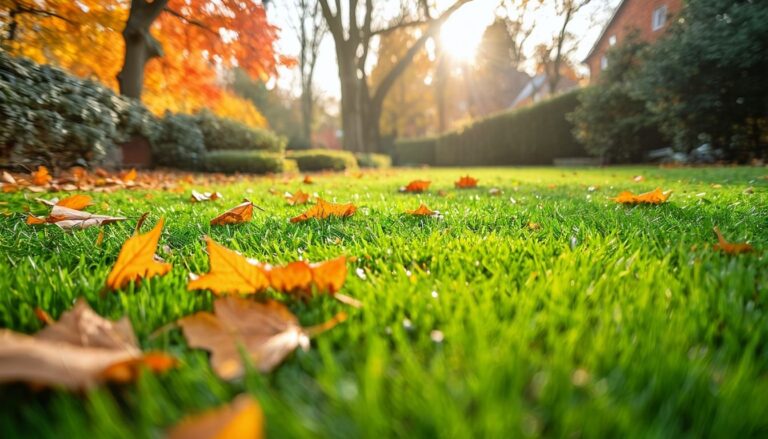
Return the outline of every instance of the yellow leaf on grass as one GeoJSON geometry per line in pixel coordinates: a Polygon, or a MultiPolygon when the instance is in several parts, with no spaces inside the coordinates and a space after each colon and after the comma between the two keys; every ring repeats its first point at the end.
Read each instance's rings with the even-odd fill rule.
{"type": "Polygon", "coordinates": [[[286,200],[289,205],[293,206],[305,204],[308,202],[310,195],[300,190],[299,189],[296,193],[292,194],[286,192],[285,197],[286,200]]]}
{"type": "Polygon", "coordinates": [[[622,192],[616,197],[612,199],[618,203],[630,205],[643,204],[661,204],[666,202],[671,194],[671,191],[663,192],[659,187],[653,191],[637,195],[627,191],[622,192]]]}
{"type": "Polygon", "coordinates": [[[210,238],[206,237],[210,268],[208,273],[200,276],[188,283],[187,290],[195,290],[208,289],[216,294],[235,293],[256,293],[265,290],[269,285],[269,280],[263,270],[258,266],[249,262],[246,258],[218,244],[210,238]]]}
{"type": "Polygon", "coordinates": [[[82,210],[89,206],[93,205],[93,199],[87,195],[78,194],[66,197],[60,200],[56,199],[51,200],[37,199],[42,203],[47,205],[51,207],[55,206],[59,206],[64,207],[75,210],[82,210]]]}
{"type": "Polygon", "coordinates": [[[249,221],[252,219],[254,204],[246,198],[242,203],[211,220],[210,225],[222,225],[244,223],[249,221]]]}
{"type": "Polygon", "coordinates": [[[356,211],[356,207],[353,203],[341,204],[329,203],[320,198],[317,198],[317,204],[304,213],[291,219],[290,222],[294,223],[306,221],[312,218],[325,219],[331,216],[344,217],[352,216],[356,211]]]}
{"type": "Polygon", "coordinates": [[[247,394],[239,395],[231,404],[185,418],[168,432],[168,439],[234,439],[238,438],[257,439],[263,439],[263,414],[257,401],[247,394]]]}
{"type": "Polygon", "coordinates": [[[163,219],[160,219],[156,226],[146,234],[138,234],[131,237],[123,244],[117,260],[107,279],[106,284],[108,288],[115,290],[123,287],[132,281],[137,281],[143,278],[150,278],[157,275],[163,275],[171,271],[171,264],[157,261],[155,254],[163,225],[163,219]]]}

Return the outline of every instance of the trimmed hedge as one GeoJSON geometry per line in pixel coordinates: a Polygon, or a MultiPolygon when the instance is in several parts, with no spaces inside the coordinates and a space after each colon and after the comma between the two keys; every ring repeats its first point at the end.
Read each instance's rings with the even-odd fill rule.
{"type": "Polygon", "coordinates": [[[137,134],[149,138],[153,136],[158,121],[139,102],[119,96],[107,88],[95,82],[76,78],[59,69],[46,65],[40,65],[26,59],[12,57],[0,50],[0,159],[10,160],[11,164],[31,166],[42,164],[57,167],[69,167],[74,165],[97,166],[107,166],[119,164],[120,155],[116,144],[126,141],[137,134]]]}
{"type": "Polygon", "coordinates": [[[296,151],[289,152],[287,157],[296,161],[300,170],[304,172],[328,170],[340,171],[357,168],[357,160],[351,152],[319,149],[310,149],[312,150],[296,151]]]}
{"type": "Polygon", "coordinates": [[[160,124],[161,128],[156,136],[151,141],[153,160],[156,165],[192,170],[196,170],[201,167],[206,152],[203,134],[198,126],[196,117],[191,115],[166,113],[160,124]]]}
{"type": "Polygon", "coordinates": [[[362,168],[369,168],[382,169],[391,168],[392,160],[390,156],[384,154],[366,153],[360,153],[356,155],[357,165],[362,168]]]}
{"type": "Polygon", "coordinates": [[[435,161],[435,154],[438,138],[436,137],[424,137],[426,138],[407,139],[397,140],[394,144],[392,161],[397,165],[421,165],[423,164],[434,165],[435,161]]]}
{"type": "Polygon", "coordinates": [[[206,109],[197,114],[198,123],[204,137],[204,141],[208,151],[225,150],[237,150],[283,152],[286,146],[287,139],[268,130],[251,127],[237,121],[217,116],[206,109]]]}
{"type": "Polygon", "coordinates": [[[292,170],[296,166],[288,160],[284,160],[282,154],[258,151],[220,150],[206,153],[204,157],[204,167],[206,171],[214,172],[233,173],[237,172],[258,174],[277,173],[292,170]]]}
{"type": "Polygon", "coordinates": [[[566,119],[566,115],[574,111],[578,104],[579,89],[522,109],[497,114],[476,121],[458,131],[448,133],[436,138],[410,139],[398,141],[395,146],[395,160],[398,165],[411,165],[422,164],[442,166],[548,165],[552,164],[555,158],[589,156],[584,148],[573,136],[571,123],[566,119]]]}

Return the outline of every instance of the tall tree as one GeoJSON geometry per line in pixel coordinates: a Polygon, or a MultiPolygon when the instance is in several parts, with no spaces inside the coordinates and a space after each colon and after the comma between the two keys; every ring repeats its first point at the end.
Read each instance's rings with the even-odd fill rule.
{"type": "MultiPolygon", "coordinates": [[[[537,49],[540,67],[547,76],[547,83],[551,94],[556,93],[559,84],[562,78],[562,69],[567,62],[567,57],[569,53],[573,48],[569,43],[573,40],[573,36],[568,30],[574,18],[580,10],[591,2],[591,0],[554,0],[554,7],[556,15],[561,21],[557,32],[552,38],[550,44],[540,45],[537,49]]],[[[538,0],[543,3],[545,0],[538,0]]]]}
{"type": "Polygon", "coordinates": [[[341,110],[344,148],[353,151],[367,152],[380,150],[379,120],[384,99],[397,79],[405,70],[415,56],[436,33],[447,18],[463,5],[472,0],[456,0],[436,18],[431,18],[427,0],[419,1],[418,17],[412,18],[404,14],[401,20],[392,25],[378,29],[373,28],[374,0],[346,0],[344,7],[341,0],[335,0],[333,7],[328,0],[319,0],[322,8],[323,14],[335,44],[341,89],[341,110]],[[369,87],[366,67],[372,38],[400,27],[424,26],[423,32],[373,90],[369,87]]]}
{"type": "Polygon", "coordinates": [[[293,7],[297,14],[296,20],[293,24],[294,30],[297,36],[300,48],[298,64],[300,74],[301,92],[302,135],[308,142],[311,138],[311,133],[315,103],[316,99],[314,93],[314,79],[315,69],[321,44],[327,32],[327,28],[319,4],[317,0],[295,0],[293,7]]]}

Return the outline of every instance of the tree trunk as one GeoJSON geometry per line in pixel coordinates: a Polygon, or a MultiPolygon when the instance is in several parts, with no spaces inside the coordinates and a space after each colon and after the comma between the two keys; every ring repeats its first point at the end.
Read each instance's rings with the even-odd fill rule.
{"type": "Polygon", "coordinates": [[[162,49],[160,44],[150,33],[150,28],[152,24],[164,8],[168,0],[159,0],[149,3],[145,0],[132,0],[128,19],[122,33],[125,44],[125,53],[123,66],[117,77],[121,94],[140,100],[143,86],[145,65],[152,58],[162,56],[162,49]]]}
{"type": "Polygon", "coordinates": [[[355,152],[362,152],[364,148],[364,134],[365,110],[363,100],[361,96],[360,80],[357,76],[354,59],[343,62],[339,62],[340,65],[339,74],[341,86],[341,110],[343,135],[342,144],[344,150],[355,152]]]}
{"type": "Polygon", "coordinates": [[[310,84],[310,86],[304,88],[301,98],[302,122],[302,134],[307,141],[311,143],[311,130],[313,111],[313,97],[310,84]]]}

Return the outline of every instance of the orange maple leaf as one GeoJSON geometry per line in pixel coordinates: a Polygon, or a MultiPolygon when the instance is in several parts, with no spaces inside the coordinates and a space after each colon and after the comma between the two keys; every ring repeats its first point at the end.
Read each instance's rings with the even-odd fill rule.
{"type": "Polygon", "coordinates": [[[137,173],[136,169],[132,169],[126,172],[125,172],[120,175],[121,180],[126,183],[135,181],[137,177],[137,173]]]}
{"type": "Polygon", "coordinates": [[[621,192],[618,196],[612,199],[618,203],[631,205],[642,204],[661,204],[666,202],[671,194],[671,191],[663,192],[659,187],[653,191],[637,195],[636,195],[628,191],[621,192]]]}
{"type": "Polygon", "coordinates": [[[171,264],[157,261],[155,254],[159,239],[161,235],[163,224],[162,217],[155,227],[146,234],[138,234],[131,237],[123,244],[117,260],[107,279],[106,286],[111,289],[117,290],[134,281],[168,273],[171,269],[171,264]]]}
{"type": "Polygon", "coordinates": [[[407,186],[401,188],[400,191],[410,193],[421,193],[427,190],[432,182],[424,180],[415,180],[410,182],[407,186]]]}
{"type": "Polygon", "coordinates": [[[304,261],[296,261],[281,267],[277,266],[265,266],[264,268],[269,278],[272,288],[280,292],[306,294],[311,293],[313,285],[316,292],[333,294],[340,290],[346,279],[347,274],[346,257],[341,256],[328,261],[317,263],[308,263],[304,261]]]}
{"type": "Polygon", "coordinates": [[[310,175],[306,175],[303,180],[303,183],[306,184],[313,184],[314,182],[310,175]]]}
{"type": "Polygon", "coordinates": [[[210,238],[206,236],[210,267],[209,272],[190,281],[187,286],[188,290],[195,290],[208,289],[216,294],[235,293],[256,293],[265,290],[269,285],[269,280],[261,267],[251,263],[243,256],[218,244],[210,238]]]}
{"type": "Polygon", "coordinates": [[[37,199],[42,203],[52,207],[55,206],[67,207],[67,208],[75,210],[82,210],[85,208],[94,204],[92,199],[89,195],[76,194],[59,200],[55,199],[49,200],[37,199]]]}
{"type": "Polygon", "coordinates": [[[468,175],[463,177],[462,178],[461,176],[459,180],[455,182],[455,187],[460,189],[473,188],[477,187],[478,179],[473,178],[468,175]]]}
{"type": "Polygon", "coordinates": [[[308,202],[310,195],[300,190],[293,194],[286,192],[285,197],[286,200],[289,205],[293,206],[305,204],[308,202]]]}
{"type": "Polygon", "coordinates": [[[406,214],[422,216],[431,216],[436,214],[438,212],[430,210],[426,205],[422,203],[417,209],[413,210],[406,210],[405,212],[406,214]]]}
{"type": "Polygon", "coordinates": [[[46,186],[52,181],[52,177],[49,173],[48,168],[42,165],[38,167],[37,171],[32,174],[32,184],[38,186],[46,186]]]}
{"type": "Polygon", "coordinates": [[[716,234],[718,239],[718,243],[713,245],[713,248],[728,254],[737,254],[753,252],[754,250],[753,246],[747,243],[731,243],[726,240],[717,226],[713,229],[716,234]]]}
{"type": "Polygon", "coordinates": [[[291,223],[303,222],[308,220],[311,218],[325,219],[331,216],[346,217],[352,216],[356,211],[356,207],[353,203],[341,204],[329,203],[320,198],[317,198],[317,204],[304,213],[300,215],[290,219],[291,223]]]}
{"type": "Polygon", "coordinates": [[[264,438],[263,425],[263,413],[257,401],[247,394],[241,394],[232,403],[184,419],[167,433],[169,439],[247,438],[252,439],[260,439],[264,438]]]}
{"type": "Polygon", "coordinates": [[[254,204],[245,198],[244,201],[240,204],[211,220],[210,225],[220,225],[244,223],[249,221],[252,219],[254,204]]]}

